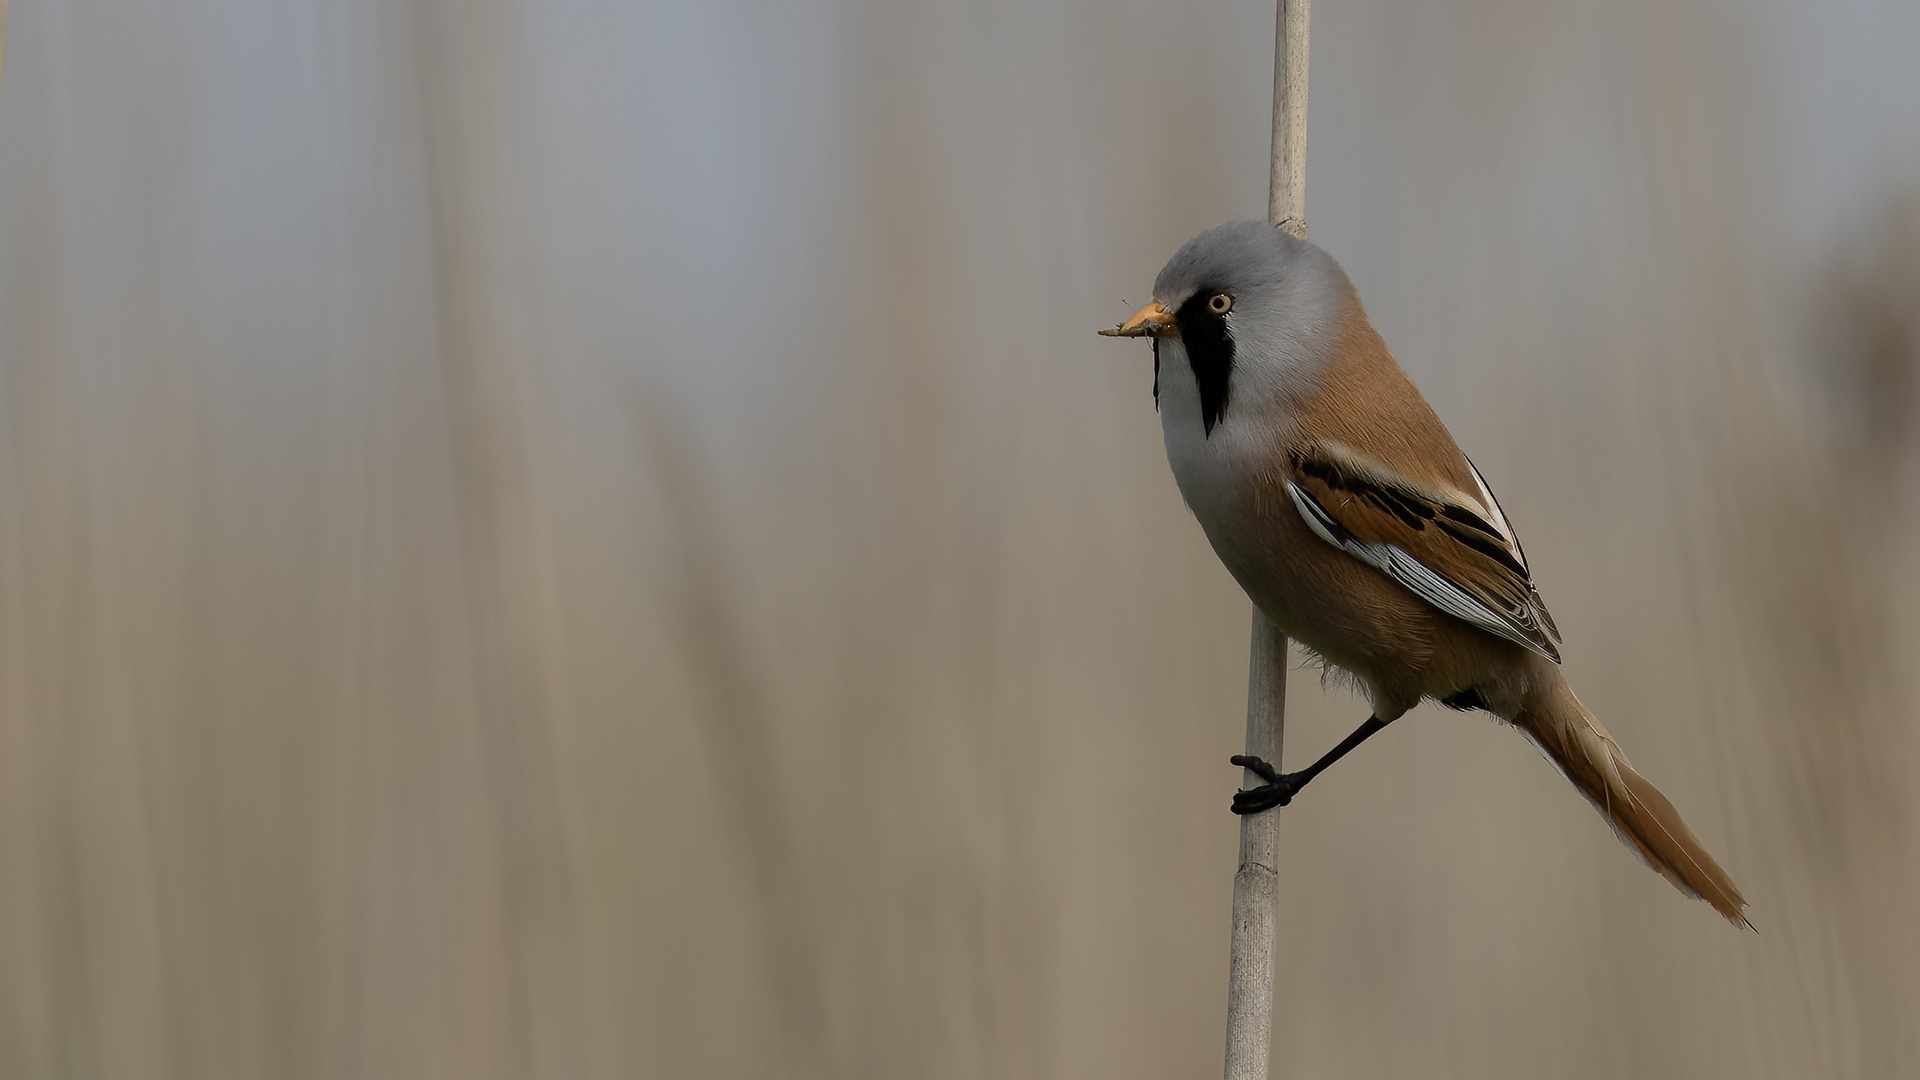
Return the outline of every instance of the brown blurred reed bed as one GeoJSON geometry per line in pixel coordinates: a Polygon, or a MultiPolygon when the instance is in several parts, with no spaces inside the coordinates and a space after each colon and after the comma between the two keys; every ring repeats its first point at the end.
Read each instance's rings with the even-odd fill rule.
{"type": "MultiPolygon", "coordinates": [[[[515,8],[422,2],[400,6],[15,10],[0,111],[0,1077],[1143,1077],[1210,1073],[1220,1053],[1245,609],[1177,500],[1160,455],[1146,356],[1091,336],[1142,302],[1155,268],[1188,233],[1263,206],[1269,12],[1235,7],[840,5],[515,8]]],[[[1502,494],[1564,630],[1574,684],[1748,889],[1760,934],[1738,935],[1642,869],[1521,740],[1469,716],[1416,713],[1289,810],[1277,1045],[1291,1076],[1910,1076],[1920,1065],[1915,816],[1915,313],[1913,176],[1894,172],[1830,234],[1759,225],[1781,188],[1750,162],[1815,150],[1761,111],[1777,70],[1736,11],[1705,1],[1613,11],[1477,3],[1443,13],[1329,2],[1315,20],[1313,219],[1407,365],[1502,494]]],[[[1350,728],[1362,704],[1301,672],[1293,686],[1289,744],[1312,754],[1350,728]]]]}

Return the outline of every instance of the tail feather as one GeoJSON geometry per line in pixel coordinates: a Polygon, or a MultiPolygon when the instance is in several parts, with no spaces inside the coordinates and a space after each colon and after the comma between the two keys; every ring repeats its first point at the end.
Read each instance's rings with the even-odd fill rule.
{"type": "Polygon", "coordinates": [[[1591,715],[1568,695],[1571,708],[1560,707],[1545,715],[1524,713],[1515,720],[1607,819],[1619,836],[1637,850],[1646,863],[1686,894],[1706,901],[1734,925],[1753,929],[1743,912],[1747,904],[1733,880],[1691,832],[1667,798],[1652,784],[1634,770],[1612,739],[1591,715]]]}

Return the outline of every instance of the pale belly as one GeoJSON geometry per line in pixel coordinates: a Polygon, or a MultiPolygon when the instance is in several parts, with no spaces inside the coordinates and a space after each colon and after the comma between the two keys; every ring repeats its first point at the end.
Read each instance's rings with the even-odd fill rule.
{"type": "Polygon", "coordinates": [[[1197,388],[1182,353],[1175,364],[1163,345],[1161,372],[1161,420],[1169,464],[1179,489],[1223,564],[1255,603],[1282,630],[1331,663],[1359,677],[1379,705],[1411,706],[1423,694],[1445,692],[1446,674],[1427,670],[1442,615],[1402,586],[1327,543],[1309,529],[1287,493],[1283,468],[1287,428],[1276,424],[1252,425],[1225,415],[1209,435],[1201,422],[1197,388]]]}

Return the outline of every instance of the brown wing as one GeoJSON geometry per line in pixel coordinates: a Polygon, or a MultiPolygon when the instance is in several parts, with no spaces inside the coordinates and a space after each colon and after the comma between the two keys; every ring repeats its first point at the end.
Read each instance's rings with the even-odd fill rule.
{"type": "Polygon", "coordinates": [[[1523,552],[1484,481],[1479,481],[1487,505],[1431,490],[1329,450],[1295,451],[1289,457],[1289,493],[1313,532],[1358,559],[1381,570],[1442,611],[1526,647],[1558,663],[1558,631],[1532,583],[1523,552]]]}

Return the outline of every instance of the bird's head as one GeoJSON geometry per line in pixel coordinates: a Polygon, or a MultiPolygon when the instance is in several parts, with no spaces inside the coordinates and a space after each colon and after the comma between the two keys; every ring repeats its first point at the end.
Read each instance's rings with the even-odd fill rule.
{"type": "MultiPolygon", "coordinates": [[[[1333,358],[1341,318],[1353,290],[1335,260],[1310,242],[1258,221],[1235,221],[1206,230],[1187,242],[1162,269],[1153,288],[1154,301],[1119,326],[1099,332],[1106,336],[1154,338],[1156,362],[1183,358],[1191,372],[1204,431],[1208,436],[1230,410],[1258,410],[1298,403],[1313,391],[1333,358]]],[[[1186,383],[1168,372],[1168,391],[1177,392],[1186,383]]]]}

